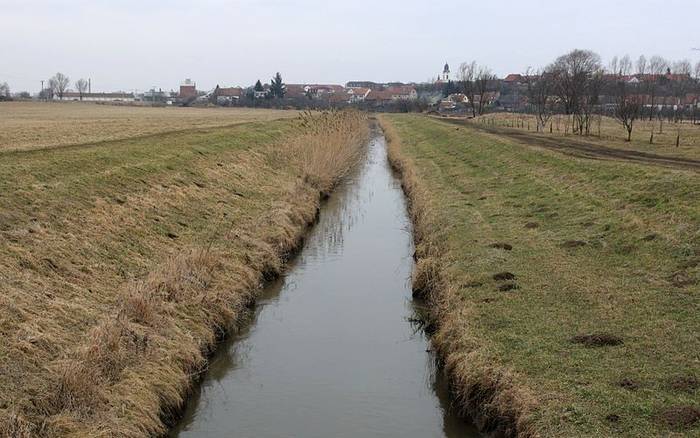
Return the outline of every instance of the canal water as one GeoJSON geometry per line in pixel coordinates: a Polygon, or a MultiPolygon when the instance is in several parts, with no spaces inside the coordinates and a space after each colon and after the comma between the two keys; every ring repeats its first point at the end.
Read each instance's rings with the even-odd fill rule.
{"type": "Polygon", "coordinates": [[[418,310],[411,299],[410,276],[413,265],[411,226],[400,184],[388,165],[384,138],[377,132],[370,142],[365,163],[322,206],[319,223],[313,227],[300,254],[291,261],[285,274],[265,289],[245,327],[221,345],[202,381],[189,401],[182,419],[171,432],[174,437],[354,438],[363,437],[478,437],[472,426],[456,416],[451,406],[443,376],[436,368],[425,334],[412,322],[418,310]]]}

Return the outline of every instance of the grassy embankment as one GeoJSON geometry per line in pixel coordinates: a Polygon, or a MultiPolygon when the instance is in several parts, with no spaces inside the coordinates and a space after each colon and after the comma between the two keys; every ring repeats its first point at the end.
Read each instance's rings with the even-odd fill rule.
{"type": "Polygon", "coordinates": [[[253,299],[263,277],[278,273],[286,255],[298,245],[308,223],[315,218],[321,192],[327,192],[358,158],[368,129],[362,115],[352,113],[308,116],[294,121],[270,121],[174,133],[42,150],[0,152],[0,359],[0,436],[145,436],[163,433],[165,424],[181,404],[193,377],[201,370],[219,335],[233,327],[253,299]]]}
{"type": "Polygon", "coordinates": [[[700,433],[698,390],[700,351],[699,287],[700,271],[700,183],[699,172],[618,161],[581,159],[521,143],[471,127],[420,116],[391,115],[381,117],[389,140],[390,160],[401,170],[415,225],[418,259],[413,288],[431,298],[438,328],[432,341],[443,357],[460,401],[482,428],[523,436],[643,436],[692,435],[700,433]]]}

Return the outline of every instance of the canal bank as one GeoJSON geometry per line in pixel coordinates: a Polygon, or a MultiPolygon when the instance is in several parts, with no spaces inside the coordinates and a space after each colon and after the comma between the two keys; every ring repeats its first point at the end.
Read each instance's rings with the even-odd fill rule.
{"type": "Polygon", "coordinates": [[[371,140],[366,162],[339,186],[322,208],[318,224],[311,230],[299,255],[289,263],[286,273],[264,290],[247,324],[220,347],[201,383],[190,399],[181,421],[172,431],[171,436],[206,436],[327,437],[393,436],[412,437],[474,437],[477,433],[452,410],[445,382],[429,350],[429,340],[415,323],[417,310],[411,298],[412,232],[400,183],[393,175],[387,161],[384,138],[378,134],[371,140]]]}

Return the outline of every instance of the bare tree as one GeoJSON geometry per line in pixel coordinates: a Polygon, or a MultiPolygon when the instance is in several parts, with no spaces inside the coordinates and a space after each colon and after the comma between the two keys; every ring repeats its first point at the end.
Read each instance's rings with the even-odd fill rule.
{"type": "Polygon", "coordinates": [[[494,81],[496,80],[496,77],[489,68],[485,66],[482,66],[478,68],[475,78],[475,85],[476,91],[479,95],[478,109],[477,111],[478,115],[482,115],[484,113],[487,102],[486,95],[494,81]]]}
{"type": "MultiPolygon", "coordinates": [[[[685,95],[693,89],[694,84],[691,77],[693,70],[691,62],[687,59],[684,59],[673,63],[672,67],[672,71],[677,77],[670,81],[670,87],[674,97],[676,97],[679,101],[683,99],[685,95]]],[[[674,107],[673,116],[677,122],[681,121],[684,115],[683,106],[679,105],[674,107]]]]}
{"type": "Polygon", "coordinates": [[[10,94],[10,88],[7,82],[2,82],[4,83],[0,83],[0,97],[5,98],[9,98],[10,94]]]}
{"type": "Polygon", "coordinates": [[[655,111],[655,100],[658,88],[660,78],[664,73],[668,67],[668,62],[663,58],[657,55],[650,57],[649,64],[649,77],[646,83],[647,90],[650,96],[650,102],[649,121],[652,121],[655,111]]]}
{"type": "Polygon", "coordinates": [[[543,130],[553,114],[552,107],[552,97],[554,90],[554,76],[546,70],[533,73],[528,69],[525,76],[527,85],[528,99],[530,104],[534,107],[537,123],[536,130],[538,131],[543,130]]]}
{"type": "Polygon", "coordinates": [[[642,75],[646,74],[647,66],[647,60],[645,56],[641,54],[637,61],[636,66],[637,70],[637,74],[642,75]]]}
{"type": "Polygon", "coordinates": [[[593,104],[597,103],[597,97],[591,93],[592,80],[594,75],[599,76],[602,69],[599,55],[591,51],[577,49],[556,59],[554,63],[549,67],[555,81],[555,92],[564,106],[564,110],[567,115],[573,115],[576,126],[572,130],[577,130],[582,136],[584,128],[589,126],[589,120],[590,110],[593,104]]]}
{"type": "Polygon", "coordinates": [[[700,81],[700,61],[698,61],[695,66],[694,71],[695,80],[700,81]]]}
{"type": "Polygon", "coordinates": [[[62,100],[63,96],[67,89],[70,82],[70,78],[62,73],[58,72],[53,77],[49,79],[48,85],[52,92],[56,95],[62,100]]]}
{"type": "Polygon", "coordinates": [[[649,73],[655,75],[660,75],[664,73],[668,67],[668,62],[664,58],[657,55],[655,55],[650,58],[649,63],[649,73]]]}
{"type": "Polygon", "coordinates": [[[82,78],[75,82],[75,86],[77,91],[78,91],[80,100],[82,101],[83,100],[83,96],[88,89],[88,81],[82,78]]]}
{"type": "Polygon", "coordinates": [[[604,69],[599,66],[598,70],[593,71],[590,76],[581,105],[582,109],[582,116],[580,119],[580,128],[584,130],[585,134],[589,136],[592,116],[596,111],[598,114],[599,124],[602,113],[600,103],[600,97],[604,84],[604,69]]]}
{"type": "Polygon", "coordinates": [[[609,72],[612,74],[617,75],[619,72],[618,67],[619,61],[618,56],[614,56],[609,63],[609,72]]]}
{"type": "Polygon", "coordinates": [[[619,65],[619,71],[620,75],[625,76],[627,76],[631,74],[633,68],[631,58],[628,56],[630,55],[626,55],[620,60],[619,65]]]}
{"type": "Polygon", "coordinates": [[[690,76],[692,72],[692,67],[691,63],[688,59],[684,59],[673,63],[671,68],[673,73],[681,75],[686,75],[690,76]]]}
{"type": "Polygon", "coordinates": [[[629,85],[623,80],[619,80],[616,85],[616,91],[615,96],[616,100],[615,105],[614,116],[623,126],[627,132],[627,142],[631,141],[631,137],[633,130],[634,123],[641,115],[641,110],[642,106],[638,97],[630,94],[628,89],[629,85]]]}
{"type": "Polygon", "coordinates": [[[472,116],[476,118],[476,107],[475,100],[476,88],[474,83],[477,71],[477,65],[475,61],[468,63],[466,62],[461,64],[459,68],[459,81],[462,92],[464,93],[468,100],[472,110],[472,116]]]}

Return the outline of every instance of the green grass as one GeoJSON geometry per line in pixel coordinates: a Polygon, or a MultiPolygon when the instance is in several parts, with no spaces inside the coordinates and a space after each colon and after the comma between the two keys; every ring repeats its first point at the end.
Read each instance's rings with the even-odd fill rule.
{"type": "Polygon", "coordinates": [[[700,327],[698,289],[700,254],[700,179],[697,173],[636,164],[578,159],[513,143],[503,138],[421,116],[387,116],[401,143],[400,153],[414,169],[417,182],[428,194],[423,208],[430,211],[430,240],[440,247],[446,280],[450,284],[445,329],[454,353],[470,354],[475,364],[490,363],[514,372],[516,386],[534,395],[532,420],[535,430],[546,436],[638,436],[663,435],[675,431],[691,435],[699,433],[698,425],[671,425],[664,421],[664,410],[682,405],[700,409],[697,389],[673,389],[673,378],[700,378],[700,327]],[[609,333],[622,337],[623,345],[588,347],[570,341],[576,334],[609,333]],[[492,275],[505,271],[515,274],[518,289],[502,292],[492,275]],[[488,247],[498,242],[511,244],[512,251],[488,247]],[[584,247],[566,248],[566,241],[585,241],[584,247]],[[619,385],[626,378],[639,387],[631,390],[619,385]],[[538,224],[536,228],[525,228],[530,222],[538,224]]]}

